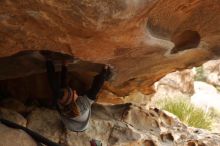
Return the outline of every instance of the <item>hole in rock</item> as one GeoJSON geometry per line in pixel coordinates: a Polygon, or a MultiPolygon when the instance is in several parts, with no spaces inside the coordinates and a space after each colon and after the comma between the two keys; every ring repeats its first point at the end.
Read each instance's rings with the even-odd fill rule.
{"type": "Polygon", "coordinates": [[[144,143],[145,146],[156,146],[154,142],[151,140],[145,140],[144,143]]]}
{"type": "Polygon", "coordinates": [[[166,134],[161,134],[160,137],[162,140],[163,141],[174,141],[174,138],[172,134],[170,133],[164,133],[166,134]]]}
{"type": "MultiPolygon", "coordinates": [[[[45,55],[46,54],[42,55],[42,50],[41,52],[37,51],[24,51],[8,57],[0,58],[0,100],[4,100],[10,98],[22,101],[24,103],[29,103],[35,101],[40,105],[47,105],[52,99],[52,92],[48,80],[46,70],[46,62],[45,55]]],[[[58,78],[60,77],[61,65],[62,60],[65,59],[71,60],[68,66],[68,85],[72,88],[76,90],[79,95],[82,95],[90,86],[94,76],[100,71],[103,66],[102,64],[98,64],[80,60],[76,58],[76,59],[69,55],[56,52],[46,51],[49,52],[51,60],[55,60],[54,63],[56,72],[55,74],[58,78]]]]}
{"type": "Polygon", "coordinates": [[[188,146],[196,146],[197,144],[193,141],[189,141],[188,144],[188,146]]]}
{"type": "Polygon", "coordinates": [[[179,52],[182,51],[198,47],[201,38],[198,32],[196,31],[187,30],[185,31],[180,34],[176,35],[171,38],[171,40],[175,45],[173,49],[171,50],[171,54],[174,54],[179,52]]]}

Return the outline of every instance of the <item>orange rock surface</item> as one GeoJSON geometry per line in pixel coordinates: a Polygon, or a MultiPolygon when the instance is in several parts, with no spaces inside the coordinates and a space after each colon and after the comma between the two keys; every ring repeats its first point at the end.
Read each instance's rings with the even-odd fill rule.
{"type": "Polygon", "coordinates": [[[0,3],[0,56],[2,57],[11,55],[26,50],[50,50],[69,54],[76,57],[93,63],[110,64],[115,68],[115,78],[107,85],[110,90],[119,95],[124,95],[132,90],[137,89],[145,93],[152,92],[151,85],[167,73],[180,69],[188,68],[200,64],[205,61],[219,56],[220,42],[220,0],[116,0],[33,0],[29,1],[9,0],[2,0],[0,3]]]}

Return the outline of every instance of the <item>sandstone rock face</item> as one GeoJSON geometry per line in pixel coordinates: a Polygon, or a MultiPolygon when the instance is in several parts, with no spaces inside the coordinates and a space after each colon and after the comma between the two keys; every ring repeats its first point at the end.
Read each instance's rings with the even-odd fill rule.
{"type": "Polygon", "coordinates": [[[106,90],[100,90],[102,91],[98,94],[98,98],[97,102],[99,103],[106,104],[121,104],[125,103],[124,99],[123,97],[119,97],[111,92],[110,92],[106,90]]]}
{"type": "MultiPolygon", "coordinates": [[[[57,0],[49,1],[41,0],[25,1],[20,1],[2,0],[0,4],[0,57],[8,56],[21,51],[30,50],[50,50],[75,56],[83,60],[104,64],[111,64],[115,69],[116,75],[109,88],[119,95],[125,95],[136,89],[144,93],[148,93],[153,91],[148,87],[167,73],[179,69],[190,67],[200,64],[204,61],[219,55],[220,27],[220,0],[207,1],[193,0],[192,1],[186,0],[179,1],[175,0],[134,0],[121,0],[117,1],[101,0],[92,1],[84,0],[67,0],[61,1],[57,0]]],[[[26,69],[31,64],[26,64],[22,69],[26,69]]]]}
{"type": "Polygon", "coordinates": [[[214,86],[209,84],[205,82],[199,81],[195,81],[194,83],[195,95],[194,93],[191,97],[191,102],[201,108],[205,109],[206,111],[210,109],[213,109],[217,111],[220,111],[220,95],[217,90],[214,86]]]}
{"type": "MultiPolygon", "coordinates": [[[[64,146],[90,146],[90,141],[93,139],[101,142],[103,146],[137,146],[141,145],[152,146],[189,146],[193,145],[216,146],[220,146],[220,135],[216,133],[215,134],[204,130],[188,127],[182,123],[173,115],[155,108],[146,109],[146,108],[130,104],[108,105],[94,104],[92,108],[92,117],[89,124],[89,128],[84,132],[72,132],[64,128],[60,122],[59,116],[57,115],[57,111],[51,110],[44,108],[37,108],[30,113],[27,119],[28,122],[27,127],[41,134],[54,141],[58,142],[64,146]]],[[[12,129],[0,124],[0,130],[2,134],[0,138],[0,146],[35,146],[36,144],[27,134],[20,130],[12,129]],[[9,140],[13,138],[13,141],[9,140]]]]}
{"type": "Polygon", "coordinates": [[[14,121],[16,123],[25,127],[27,123],[27,121],[23,116],[16,112],[12,110],[1,108],[0,109],[0,117],[6,119],[10,121],[14,121]]]}
{"type": "Polygon", "coordinates": [[[104,146],[134,146],[139,145],[154,146],[183,146],[192,144],[193,145],[203,144],[204,145],[214,145],[218,146],[220,143],[219,139],[218,139],[220,135],[215,134],[211,134],[206,131],[192,128],[189,128],[183,124],[176,118],[167,113],[154,108],[147,110],[146,109],[129,104],[125,104],[121,105],[109,106],[97,105],[93,105],[93,112],[92,119],[90,122],[90,126],[88,130],[82,133],[67,132],[67,145],[70,146],[76,145],[83,146],[89,146],[89,140],[94,139],[101,141],[104,146]],[[213,138],[208,139],[209,136],[213,138]]]}
{"type": "Polygon", "coordinates": [[[168,74],[160,80],[154,84],[155,92],[155,93],[152,97],[152,103],[154,103],[159,100],[163,98],[189,98],[194,92],[194,75],[195,75],[193,71],[189,69],[182,71],[178,71],[168,74]]]}
{"type": "Polygon", "coordinates": [[[55,142],[60,142],[60,140],[62,133],[62,125],[58,112],[56,111],[51,110],[43,108],[41,108],[39,109],[33,110],[30,114],[27,119],[28,121],[27,127],[34,131],[35,131],[42,134],[44,136],[55,142]]]}
{"type": "Polygon", "coordinates": [[[24,132],[20,130],[13,129],[5,126],[5,125],[0,124],[0,131],[1,135],[0,140],[0,146],[37,146],[37,144],[29,135],[24,132]]]}
{"type": "Polygon", "coordinates": [[[148,106],[150,103],[152,95],[145,95],[139,92],[133,92],[131,93],[127,96],[122,97],[118,97],[118,96],[106,90],[102,90],[98,95],[98,98],[97,103],[108,105],[122,104],[127,103],[131,103],[135,105],[144,106],[148,106]]]}
{"type": "Polygon", "coordinates": [[[220,86],[220,60],[213,60],[209,61],[203,64],[202,67],[204,74],[205,77],[207,82],[214,85],[220,86]]]}

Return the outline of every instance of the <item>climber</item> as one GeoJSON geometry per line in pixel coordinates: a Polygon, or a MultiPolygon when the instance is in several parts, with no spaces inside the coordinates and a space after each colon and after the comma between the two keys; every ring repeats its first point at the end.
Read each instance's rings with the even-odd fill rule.
{"type": "Polygon", "coordinates": [[[67,65],[68,65],[67,61],[63,61],[62,63],[61,72],[61,82],[59,82],[59,77],[58,79],[55,75],[55,68],[53,63],[51,59],[45,58],[47,59],[46,63],[48,79],[52,89],[54,98],[58,109],[60,113],[62,121],[67,129],[77,132],[81,132],[87,129],[87,128],[91,113],[91,105],[96,99],[96,97],[102,86],[103,86],[104,82],[108,80],[112,74],[111,69],[108,65],[104,66],[99,74],[95,76],[91,87],[83,96],[78,96],[75,90],[70,88],[68,85],[67,80],[67,72],[68,74],[67,65]]]}

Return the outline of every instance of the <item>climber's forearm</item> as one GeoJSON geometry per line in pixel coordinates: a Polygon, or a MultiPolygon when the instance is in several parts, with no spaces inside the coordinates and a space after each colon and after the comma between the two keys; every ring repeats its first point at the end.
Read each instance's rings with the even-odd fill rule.
{"type": "Polygon", "coordinates": [[[88,95],[86,96],[92,100],[96,100],[97,95],[102,87],[105,81],[105,77],[101,74],[97,74],[99,75],[96,75],[93,81],[91,88],[88,90],[86,95],[88,95]]]}
{"type": "Polygon", "coordinates": [[[86,95],[92,100],[96,100],[97,95],[102,87],[105,81],[110,79],[111,75],[112,75],[112,71],[110,67],[110,66],[105,65],[102,69],[100,73],[94,77],[94,79],[91,87],[88,91],[86,95]]]}

